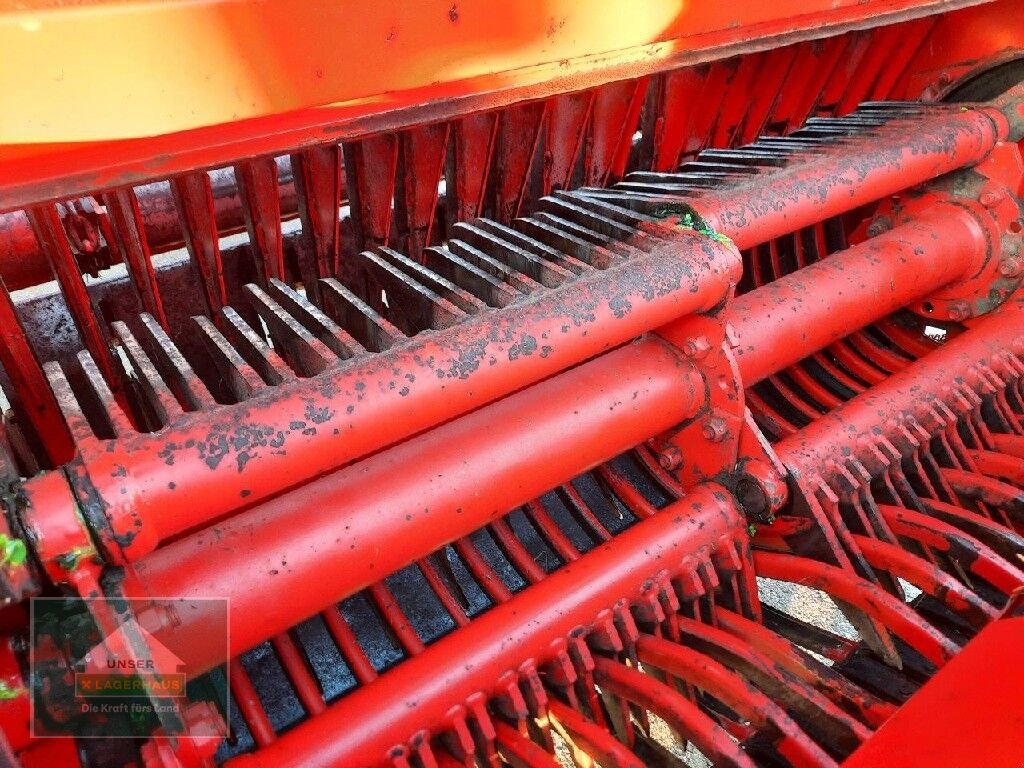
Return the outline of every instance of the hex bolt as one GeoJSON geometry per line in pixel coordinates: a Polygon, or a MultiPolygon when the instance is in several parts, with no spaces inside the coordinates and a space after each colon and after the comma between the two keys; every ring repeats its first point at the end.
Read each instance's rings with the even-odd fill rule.
{"type": "Polygon", "coordinates": [[[683,345],[683,352],[687,357],[699,360],[705,358],[711,350],[711,346],[709,341],[705,336],[701,335],[687,340],[683,345]]]}
{"type": "Polygon", "coordinates": [[[702,427],[702,435],[709,441],[717,443],[724,441],[728,437],[729,433],[727,424],[721,417],[715,416],[710,416],[704,423],[702,427]]]}
{"type": "Polygon", "coordinates": [[[665,470],[669,472],[677,470],[682,464],[682,455],[678,447],[674,445],[670,445],[661,451],[658,458],[660,466],[665,470]]]}
{"type": "Polygon", "coordinates": [[[967,319],[971,317],[972,313],[970,305],[964,301],[956,301],[949,307],[948,314],[951,320],[959,322],[967,319]]]}
{"type": "Polygon", "coordinates": [[[979,203],[986,208],[993,208],[998,205],[1002,198],[1002,196],[999,192],[990,190],[982,193],[979,197],[979,203]]]}
{"type": "Polygon", "coordinates": [[[998,268],[999,274],[1004,277],[1011,278],[1015,278],[1021,275],[1024,270],[1024,266],[1019,258],[1015,256],[1007,256],[1000,260],[998,268]]]}

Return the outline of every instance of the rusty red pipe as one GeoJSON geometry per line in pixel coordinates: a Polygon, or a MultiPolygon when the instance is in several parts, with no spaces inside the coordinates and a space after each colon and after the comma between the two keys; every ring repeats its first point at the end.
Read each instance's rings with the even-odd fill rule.
{"type": "Polygon", "coordinates": [[[756,768],[756,764],[730,736],[719,723],[703,711],[697,703],[686,698],[668,685],[633,668],[606,658],[600,657],[595,659],[594,679],[601,690],[635,704],[642,710],[650,711],[664,720],[673,731],[679,734],[681,738],[691,742],[716,766],[727,768],[756,768]]]}
{"type": "Polygon", "coordinates": [[[648,634],[641,634],[636,646],[637,658],[646,667],[652,667],[684,680],[718,699],[759,728],[772,727],[778,732],[778,752],[788,759],[795,768],[828,768],[836,764],[799,726],[782,708],[752,684],[717,661],[688,647],[648,634]]]}
{"type": "Polygon", "coordinates": [[[324,713],[303,723],[266,748],[228,762],[234,768],[289,768],[314,764],[322,766],[385,765],[390,750],[423,729],[435,731],[446,726],[452,706],[477,693],[494,694],[505,671],[516,672],[526,660],[543,661],[551,656],[551,644],[622,599],[637,599],[647,581],[663,570],[672,575],[694,567],[686,558],[703,547],[734,546],[731,536],[745,524],[729,493],[716,485],[697,487],[686,499],[675,503],[553,573],[540,582],[473,620],[469,625],[445,637],[383,676],[327,708],[324,713]]]}
{"type": "MultiPolygon", "coordinates": [[[[526,502],[691,416],[703,401],[703,383],[696,370],[665,343],[650,338],[615,351],[324,478],[316,480],[217,525],[170,544],[135,564],[140,587],[147,595],[222,596],[230,598],[232,654],[239,653],[478,528],[526,502]]],[[[183,619],[182,630],[203,638],[202,615],[183,619]]],[[[204,669],[224,659],[209,657],[204,669]]]]}
{"type": "Polygon", "coordinates": [[[749,248],[887,197],[963,167],[972,166],[986,158],[998,142],[1007,138],[1010,128],[1005,115],[994,107],[966,110],[952,109],[941,116],[893,122],[865,137],[861,137],[792,166],[772,182],[770,188],[756,178],[744,185],[707,193],[699,198],[699,213],[713,229],[730,237],[740,249],[749,248]]]}
{"type": "Polygon", "coordinates": [[[930,206],[912,221],[788,275],[735,299],[729,318],[739,343],[734,349],[744,385],[748,387],[788,367],[811,354],[978,269],[990,253],[981,211],[972,214],[967,203],[942,202],[930,206]]]}
{"type": "MultiPolygon", "coordinates": [[[[623,264],[589,275],[496,312],[487,312],[444,331],[422,334],[408,343],[366,359],[354,359],[325,374],[269,389],[240,404],[192,413],[155,434],[130,434],[88,452],[74,472],[76,493],[93,520],[107,518],[112,529],[99,531],[113,560],[135,559],[155,549],[159,542],[332,471],[356,459],[463,414],[628,341],[675,318],[708,310],[723,300],[741,270],[739,255],[733,248],[695,233],[680,231],[678,236],[623,264]],[[97,509],[96,496],[107,502],[97,509]]],[[[32,504],[33,479],[24,486],[32,504]]]]}

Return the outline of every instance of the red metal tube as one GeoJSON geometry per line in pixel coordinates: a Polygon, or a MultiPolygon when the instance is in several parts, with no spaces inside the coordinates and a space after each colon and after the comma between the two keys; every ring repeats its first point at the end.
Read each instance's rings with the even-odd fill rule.
{"type": "MultiPolygon", "coordinates": [[[[153,550],[159,542],[336,469],[356,459],[495,400],[632,339],[677,317],[710,309],[722,300],[741,268],[737,251],[702,235],[680,232],[678,237],[620,265],[584,277],[499,312],[487,312],[443,332],[429,333],[374,357],[340,364],[335,371],[267,390],[242,403],[190,414],[159,433],[127,435],[83,458],[90,487],[78,487],[81,503],[88,508],[98,494],[108,505],[91,513],[101,519],[107,514],[112,530],[106,541],[112,557],[136,558],[153,550]]],[[[25,484],[27,497],[33,497],[32,479],[25,484]]]]}
{"type": "MultiPolygon", "coordinates": [[[[276,498],[219,524],[166,546],[135,564],[143,593],[155,596],[229,596],[232,654],[242,652],[324,608],[477,529],[509,511],[688,417],[703,400],[703,383],[696,370],[662,342],[650,339],[615,351],[352,466],[276,498]]],[[[203,615],[184,617],[181,630],[201,639],[203,615]]],[[[211,656],[206,667],[224,660],[211,656]]]]}
{"type": "Polygon", "coordinates": [[[591,620],[621,598],[633,599],[640,595],[644,582],[664,569],[672,574],[689,567],[685,558],[703,547],[732,546],[728,538],[745,524],[727,492],[716,486],[702,486],[653,517],[642,520],[632,528],[548,576],[544,581],[515,595],[510,601],[495,607],[396,668],[329,707],[321,716],[308,720],[265,749],[229,762],[235,768],[287,768],[316,764],[322,766],[383,765],[390,750],[421,729],[436,729],[445,726],[450,709],[476,692],[493,693],[500,677],[529,659],[544,660],[550,656],[552,642],[591,620]],[[360,728],[349,727],[358,720],[360,728]]]}
{"type": "Polygon", "coordinates": [[[740,249],[749,248],[889,196],[955,170],[981,162],[1010,131],[1006,117],[994,107],[965,111],[952,109],[943,115],[894,122],[864,138],[857,139],[792,167],[772,181],[770,190],[755,177],[749,184],[701,196],[699,206],[700,215],[718,232],[728,235],[740,249]]]}
{"type": "Polygon", "coordinates": [[[879,504],[878,509],[895,535],[908,538],[937,551],[949,554],[960,567],[982,578],[1007,595],[1024,585],[1024,573],[1011,562],[1002,558],[992,549],[981,541],[956,527],[935,517],[900,507],[879,504]]]}
{"type": "Polygon", "coordinates": [[[842,338],[933,292],[982,265],[988,250],[985,227],[963,205],[937,202],[914,220],[779,279],[737,298],[729,318],[740,344],[734,349],[745,386],[750,386],[842,338]]]}

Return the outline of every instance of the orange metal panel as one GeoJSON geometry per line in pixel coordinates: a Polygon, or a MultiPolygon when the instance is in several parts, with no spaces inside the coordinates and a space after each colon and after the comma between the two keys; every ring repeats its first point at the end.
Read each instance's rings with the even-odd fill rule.
{"type": "Polygon", "coordinates": [[[396,0],[374,4],[318,1],[298,4],[279,0],[243,3],[228,0],[131,2],[23,3],[0,0],[0,48],[5,54],[0,73],[0,178],[5,180],[0,209],[29,200],[72,194],[84,188],[108,187],[312,143],[428,121],[640,75],[677,65],[942,11],[981,3],[985,0],[797,0],[726,4],[705,0],[647,0],[639,10],[633,1],[509,0],[498,7],[486,0],[396,0]]]}

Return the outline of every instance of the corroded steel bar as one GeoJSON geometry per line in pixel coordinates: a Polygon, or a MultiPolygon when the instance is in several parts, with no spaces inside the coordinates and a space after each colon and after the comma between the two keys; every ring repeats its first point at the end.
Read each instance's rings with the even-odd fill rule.
{"type": "MultiPolygon", "coordinates": [[[[737,277],[741,262],[735,249],[698,234],[680,231],[677,236],[622,264],[584,277],[496,312],[487,312],[440,332],[422,334],[410,342],[374,356],[342,363],[330,372],[266,390],[239,404],[193,412],[158,433],[127,435],[90,453],[76,475],[76,493],[93,521],[108,519],[112,529],[105,540],[111,557],[136,558],[154,549],[159,541],[327,473],[365,455],[493,401],[634,338],[677,317],[710,309],[722,300],[737,277]]],[[[26,495],[33,497],[33,480],[26,482],[26,495]]]]}
{"type": "Polygon", "coordinates": [[[673,574],[690,569],[686,559],[703,547],[732,546],[731,536],[744,525],[743,518],[724,489],[712,485],[696,488],[687,498],[672,505],[548,576],[545,580],[476,618],[467,626],[443,638],[422,653],[328,708],[321,716],[306,721],[267,748],[228,763],[238,768],[303,766],[314,762],[321,766],[384,765],[390,750],[419,730],[445,727],[449,710],[475,693],[496,694],[502,675],[530,659],[543,660],[551,654],[551,643],[613,606],[618,600],[638,598],[646,581],[663,571],[673,574]]]}
{"type": "Polygon", "coordinates": [[[697,703],[682,696],[668,685],[633,668],[599,656],[595,661],[594,679],[601,689],[614,696],[619,697],[659,716],[682,738],[692,742],[714,765],[726,768],[757,768],[755,763],[717,722],[702,710],[697,703]]]}
{"type": "Polygon", "coordinates": [[[914,220],[797,271],[737,298],[729,316],[739,344],[734,349],[745,387],[750,386],[842,338],[968,274],[984,262],[989,246],[982,221],[962,204],[944,202],[932,205],[914,220]]]}
{"type": "MultiPolygon", "coordinates": [[[[327,477],[312,482],[209,529],[174,542],[136,563],[136,572],[145,593],[152,595],[214,595],[230,597],[232,653],[239,653],[472,531],[526,502],[692,415],[703,400],[703,383],[696,370],[663,342],[649,339],[615,351],[327,477]]],[[[203,638],[202,616],[182,617],[182,630],[203,638]]],[[[208,667],[223,660],[211,657],[208,667]]]]}
{"type": "Polygon", "coordinates": [[[897,120],[875,133],[792,166],[772,180],[770,189],[755,177],[747,184],[721,192],[711,192],[700,197],[700,214],[713,229],[727,235],[742,249],[749,248],[899,192],[958,169],[978,163],[988,155],[998,142],[1006,138],[1010,129],[1005,114],[992,106],[973,110],[952,111],[925,119],[897,120]]]}

